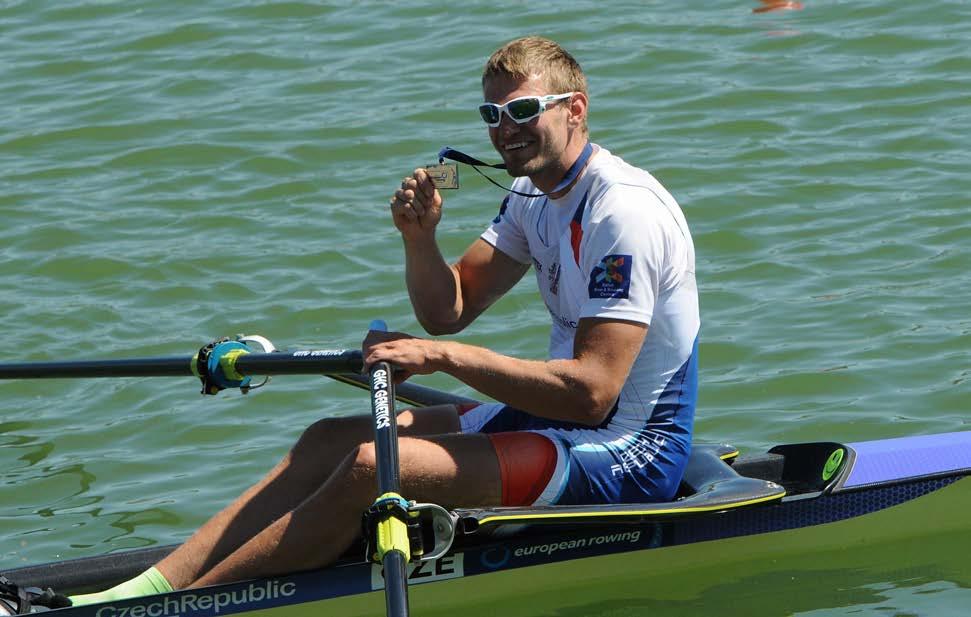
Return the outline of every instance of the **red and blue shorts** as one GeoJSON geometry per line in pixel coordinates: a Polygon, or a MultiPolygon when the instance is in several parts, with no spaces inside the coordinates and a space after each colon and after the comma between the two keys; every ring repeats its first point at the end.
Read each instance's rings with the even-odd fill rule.
{"type": "Polygon", "coordinates": [[[676,494],[690,448],[690,436],[669,432],[648,422],[641,427],[622,430],[611,421],[613,415],[599,427],[548,420],[499,403],[458,406],[463,433],[485,433],[496,450],[500,468],[503,506],[629,503],[669,501],[676,494]]]}

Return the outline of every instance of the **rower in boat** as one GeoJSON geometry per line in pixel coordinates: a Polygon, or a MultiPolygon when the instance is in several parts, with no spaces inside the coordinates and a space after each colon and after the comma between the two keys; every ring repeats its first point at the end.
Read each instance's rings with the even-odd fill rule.
{"type": "MultiPolygon", "coordinates": [[[[460,333],[532,268],[552,321],[548,361],[523,360],[458,342],[371,331],[363,343],[364,366],[385,362],[397,368],[396,379],[442,371],[500,402],[463,407],[451,404],[404,411],[398,416],[400,481],[408,497],[439,504],[488,507],[658,502],[671,500],[678,490],[689,455],[697,386],[698,305],[693,242],[680,206],[655,178],[589,141],[587,124],[588,96],[585,76],[575,58],[551,40],[530,37],[509,42],[490,57],[481,79],[485,101],[479,108],[492,142],[514,182],[491,224],[454,265],[446,263],[434,238],[444,203],[432,177],[422,168],[405,178],[390,200],[391,215],[404,240],[408,287],[417,318],[430,335],[460,333]]],[[[360,533],[360,515],[374,499],[376,462],[369,417],[323,419],[306,430],[292,450],[270,473],[200,528],[187,542],[140,575],[106,591],[72,597],[75,606],[319,568],[339,558],[360,533]]]]}

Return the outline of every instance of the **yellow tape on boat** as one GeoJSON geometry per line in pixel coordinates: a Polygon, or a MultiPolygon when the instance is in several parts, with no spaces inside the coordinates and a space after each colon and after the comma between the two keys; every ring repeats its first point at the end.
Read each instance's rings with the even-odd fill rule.
{"type": "Polygon", "coordinates": [[[492,523],[506,521],[520,521],[544,519],[559,519],[582,518],[594,516],[598,518],[627,517],[634,516],[655,517],[671,515],[732,510],[740,507],[778,500],[785,496],[785,491],[783,490],[778,494],[742,501],[704,506],[693,506],[658,509],[634,510],[571,512],[548,512],[529,514],[491,515],[478,520],[478,525],[486,525],[492,523]]]}

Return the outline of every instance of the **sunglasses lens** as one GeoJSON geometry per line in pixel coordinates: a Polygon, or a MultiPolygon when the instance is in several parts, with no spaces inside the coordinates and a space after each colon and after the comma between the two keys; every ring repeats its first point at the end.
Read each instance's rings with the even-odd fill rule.
{"type": "Polygon", "coordinates": [[[508,111],[512,118],[518,121],[527,120],[539,114],[540,110],[540,100],[536,97],[530,97],[509,102],[507,106],[508,111]]]}
{"type": "Polygon", "coordinates": [[[484,104],[479,106],[479,112],[485,123],[492,125],[499,123],[500,119],[500,111],[499,107],[493,104],[484,104]]]}

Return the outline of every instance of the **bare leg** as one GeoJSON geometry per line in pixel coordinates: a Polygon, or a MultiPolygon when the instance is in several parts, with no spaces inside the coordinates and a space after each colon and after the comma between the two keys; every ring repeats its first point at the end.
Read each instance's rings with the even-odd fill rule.
{"type": "MultiPolygon", "coordinates": [[[[203,525],[193,536],[156,566],[174,589],[185,588],[269,526],[286,525],[292,515],[291,511],[320,489],[353,450],[361,443],[369,440],[373,434],[370,415],[320,420],[307,429],[290,452],[262,479],[203,525]]],[[[398,417],[400,435],[441,434],[460,430],[455,406],[445,405],[401,412],[398,417]]],[[[355,510],[357,518],[368,503],[355,510]]]]}
{"type": "MultiPolygon", "coordinates": [[[[355,449],[340,465],[327,482],[297,507],[283,515],[191,585],[197,587],[261,576],[270,576],[322,566],[333,562],[349,547],[358,533],[361,513],[376,497],[375,461],[373,443],[366,443],[355,449]]],[[[495,450],[486,435],[449,434],[423,438],[400,438],[399,445],[402,491],[406,497],[446,505],[499,505],[501,500],[500,472],[495,450]]]]}

